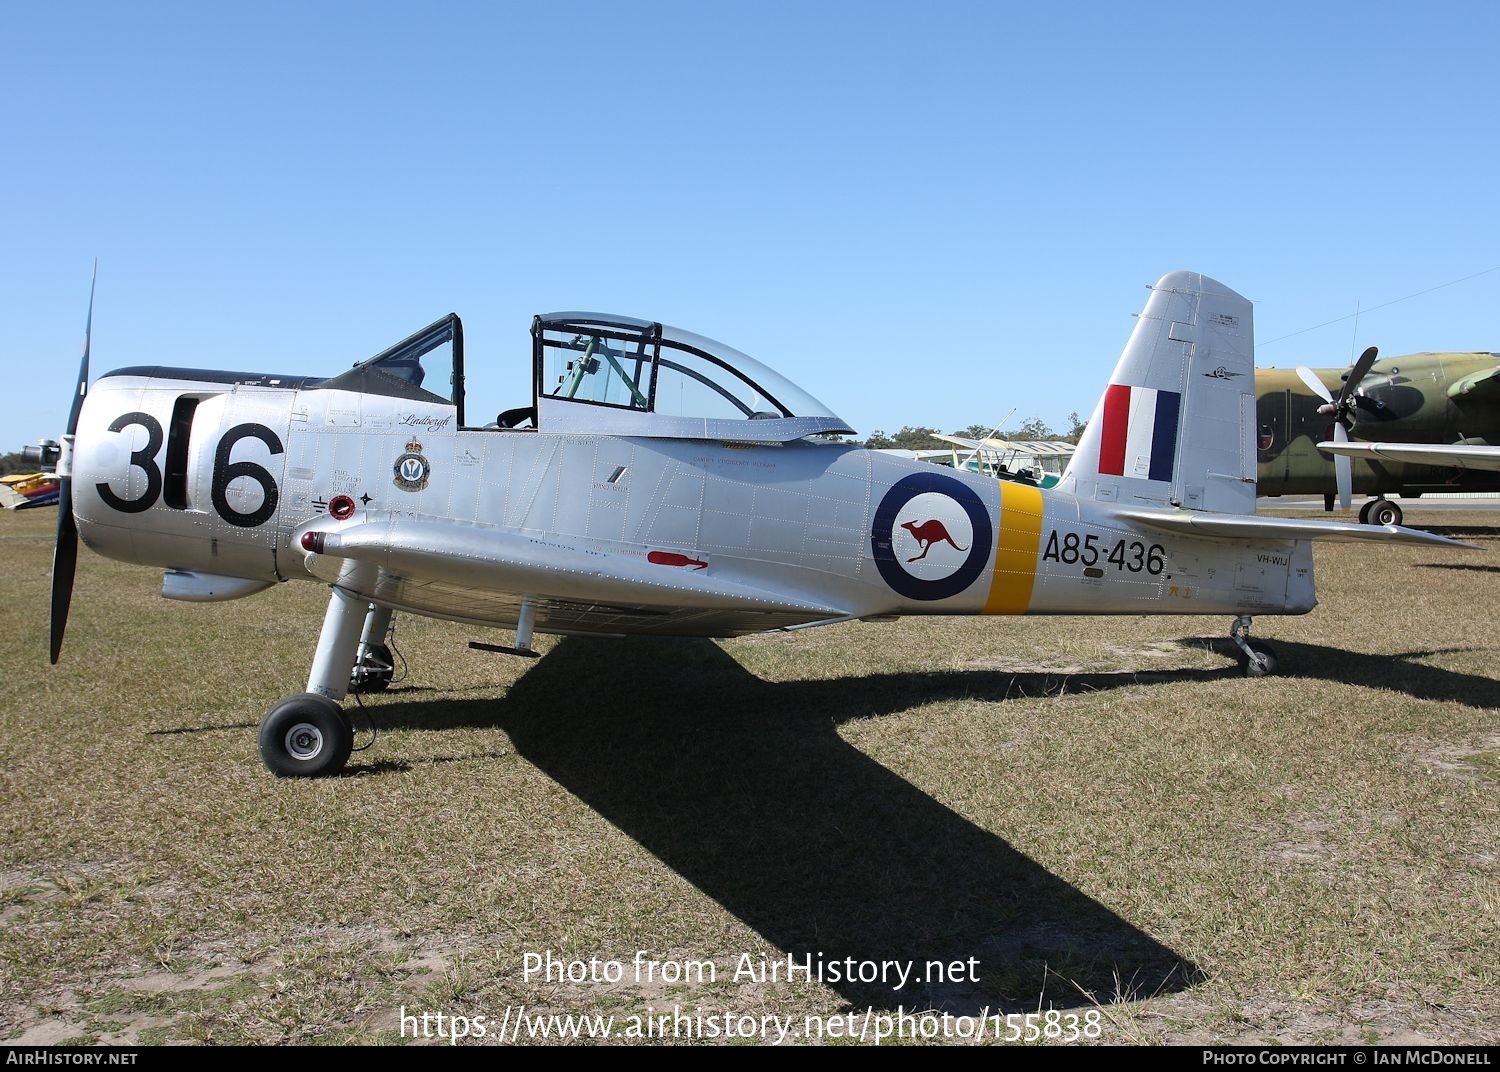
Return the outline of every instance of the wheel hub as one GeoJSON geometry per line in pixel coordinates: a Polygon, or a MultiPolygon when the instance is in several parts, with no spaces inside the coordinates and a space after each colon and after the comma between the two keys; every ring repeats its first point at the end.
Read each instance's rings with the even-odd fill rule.
{"type": "Polygon", "coordinates": [[[321,731],[315,726],[309,723],[298,723],[289,729],[285,736],[285,743],[288,753],[300,761],[313,760],[322,750],[324,741],[321,731]]]}

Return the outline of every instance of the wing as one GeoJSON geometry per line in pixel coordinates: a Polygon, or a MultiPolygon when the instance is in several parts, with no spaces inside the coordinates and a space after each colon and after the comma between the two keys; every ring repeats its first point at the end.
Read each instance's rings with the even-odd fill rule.
{"type": "Polygon", "coordinates": [[[962,447],[972,450],[984,449],[986,445],[984,441],[960,436],[934,433],[932,437],[962,447]]]}
{"type": "Polygon", "coordinates": [[[376,602],[409,612],[480,625],[514,625],[524,598],[536,607],[535,627],[543,632],[600,635],[654,634],[708,636],[733,636],[844,617],[847,612],[763,585],[715,575],[706,556],[675,550],[625,549],[559,537],[444,520],[376,515],[366,522],[337,528],[311,527],[296,534],[294,544],[307,552],[304,564],[309,573],[376,602]]]}
{"type": "Polygon", "coordinates": [[[1448,467],[1459,469],[1500,470],[1500,447],[1456,444],[1452,445],[1389,443],[1347,443],[1319,442],[1318,448],[1326,452],[1364,459],[1448,467]]]}

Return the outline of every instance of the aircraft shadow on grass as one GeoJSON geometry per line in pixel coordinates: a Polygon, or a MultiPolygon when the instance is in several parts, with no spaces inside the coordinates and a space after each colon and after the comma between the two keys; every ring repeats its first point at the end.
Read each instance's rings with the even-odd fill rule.
{"type": "MultiPolygon", "coordinates": [[[[1369,653],[1277,639],[1271,642],[1278,653],[1279,663],[1278,674],[1283,679],[1313,679],[1392,690],[1417,699],[1459,703],[1469,706],[1485,708],[1500,706],[1500,680],[1429,665],[1416,660],[1435,656],[1481,650],[1469,647],[1421,649],[1397,653],[1369,653]]],[[[1229,653],[1229,643],[1218,638],[1199,642],[1229,653]]]]}
{"type": "Polygon", "coordinates": [[[1465,563],[1421,563],[1418,568],[1487,573],[1500,573],[1500,565],[1489,565],[1465,563]]]}
{"type": "MultiPolygon", "coordinates": [[[[1026,687],[1041,689],[1044,675],[978,674],[884,675],[819,682],[772,683],[756,678],[709,640],[641,640],[626,643],[565,639],[514,685],[504,700],[383,704],[373,712],[382,728],[498,724],[523,756],[780,949],[801,959],[912,962],[920,973],[928,961],[978,958],[978,983],[896,987],[841,981],[830,985],[854,1007],[943,1007],[955,1012],[1084,1007],[1179,990],[1202,980],[1200,969],[1004,841],[959,815],[844,741],[835,730],[840,721],[906,709],[942,696],[1016,695],[1026,687]]],[[[379,773],[354,764],[348,774],[379,773]]]]}
{"type": "MultiPolygon", "coordinates": [[[[986,670],[775,683],[758,679],[712,642],[698,639],[639,639],[630,643],[564,639],[500,700],[390,702],[372,710],[380,726],[431,729],[462,725],[498,725],[527,759],[781,950],[823,961],[902,961],[979,959],[978,984],[892,987],[854,982],[832,984],[850,1004],[1012,1011],[1090,1006],[1182,990],[1204,978],[1196,966],[996,836],[959,815],[844,741],[835,730],[841,721],[900,711],[945,698],[992,699],[1102,690],[1154,681],[1205,681],[1238,677],[1238,669],[1067,675],[986,670]]],[[[1277,641],[1285,674],[1390,688],[1424,699],[1500,706],[1500,682],[1417,662],[1440,651],[1366,655],[1326,646],[1277,641]]],[[[355,776],[408,769],[408,764],[377,762],[348,769],[355,776]]],[[[1227,650],[1220,637],[1183,640],[1227,650]]]]}

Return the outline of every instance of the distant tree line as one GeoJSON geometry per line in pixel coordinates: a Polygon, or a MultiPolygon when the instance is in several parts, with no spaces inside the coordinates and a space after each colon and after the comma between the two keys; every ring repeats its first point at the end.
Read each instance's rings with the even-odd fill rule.
{"type": "Polygon", "coordinates": [[[0,454],[0,476],[6,476],[18,473],[30,473],[38,471],[39,467],[36,462],[25,461],[20,451],[0,454]]]}
{"type": "MultiPolygon", "coordinates": [[[[1066,432],[1054,431],[1042,418],[1032,418],[1023,422],[1019,428],[997,431],[989,426],[974,424],[950,433],[964,438],[979,439],[989,437],[1020,441],[1061,440],[1077,443],[1087,424],[1075,411],[1068,415],[1069,427],[1066,432]]],[[[904,426],[898,431],[890,434],[877,429],[859,445],[873,449],[946,449],[953,445],[935,438],[939,430],[926,426],[904,426]]]]}

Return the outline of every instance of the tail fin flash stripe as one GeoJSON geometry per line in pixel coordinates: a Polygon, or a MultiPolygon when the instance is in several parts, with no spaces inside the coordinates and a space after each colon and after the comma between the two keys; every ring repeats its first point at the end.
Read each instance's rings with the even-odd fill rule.
{"type": "Polygon", "coordinates": [[[1039,488],[1001,480],[1001,501],[996,556],[990,592],[984,608],[985,614],[1025,614],[1029,608],[1037,569],[1043,519],[1043,496],[1039,488]]]}
{"type": "Polygon", "coordinates": [[[1172,480],[1181,408],[1181,393],[1112,383],[1106,391],[1098,470],[1102,475],[1127,476],[1166,481],[1172,480]]]}
{"type": "Polygon", "coordinates": [[[1123,475],[1145,479],[1149,474],[1156,420],[1157,390],[1132,386],[1130,401],[1123,475]]]}
{"type": "Polygon", "coordinates": [[[1131,388],[1127,385],[1110,384],[1105,396],[1098,470],[1101,474],[1123,476],[1131,393],[1131,388]]]}
{"type": "Polygon", "coordinates": [[[1159,391],[1157,400],[1149,470],[1149,479],[1167,481],[1172,479],[1178,432],[1181,403],[1181,394],[1177,392],[1159,391]]]}

